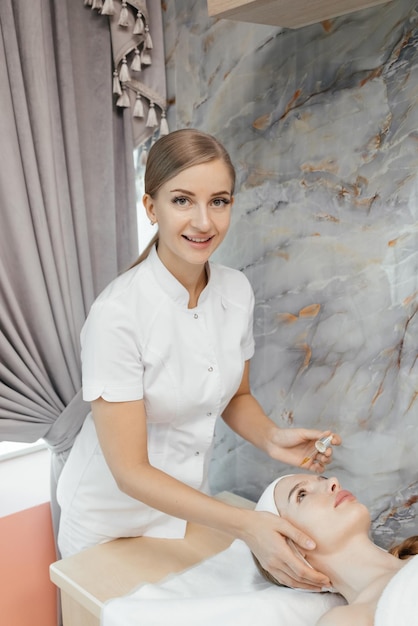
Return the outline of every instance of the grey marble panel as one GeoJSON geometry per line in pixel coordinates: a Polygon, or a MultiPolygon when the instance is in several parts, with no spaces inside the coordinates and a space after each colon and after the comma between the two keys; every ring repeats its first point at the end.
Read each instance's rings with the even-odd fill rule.
{"type": "MultiPolygon", "coordinates": [[[[165,24],[168,89],[172,104],[168,113],[170,128],[197,127],[217,135],[230,151],[239,175],[232,229],[215,259],[245,271],[256,293],[255,329],[256,353],[252,362],[252,388],[268,414],[281,426],[304,426],[338,431],[344,439],[330,471],[371,508],[375,539],[383,546],[418,531],[416,522],[418,491],[418,85],[418,3],[400,0],[296,31],[208,18],[205,0],[167,2],[165,24]]],[[[212,467],[212,489],[228,489],[255,499],[274,475],[289,470],[240,440],[220,423],[212,467]]]]}

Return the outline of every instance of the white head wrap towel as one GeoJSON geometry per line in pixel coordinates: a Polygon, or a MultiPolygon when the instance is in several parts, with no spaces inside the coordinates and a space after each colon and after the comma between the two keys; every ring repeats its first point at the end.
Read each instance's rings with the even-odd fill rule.
{"type": "Polygon", "coordinates": [[[255,508],[256,511],[263,511],[272,513],[276,515],[280,516],[276,505],[275,500],[274,494],[277,483],[284,478],[294,476],[294,474],[289,474],[287,475],[281,476],[276,479],[271,483],[269,484],[262,494],[255,508]]]}

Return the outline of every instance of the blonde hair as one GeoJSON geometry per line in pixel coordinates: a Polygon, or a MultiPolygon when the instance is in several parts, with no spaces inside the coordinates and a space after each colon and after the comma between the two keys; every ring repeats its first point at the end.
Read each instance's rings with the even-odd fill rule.
{"type": "MultiPolygon", "coordinates": [[[[229,171],[231,179],[231,193],[234,192],[236,174],[230,156],[222,144],[213,136],[195,129],[180,129],[158,139],[151,148],[148,155],[145,174],[145,193],[153,197],[158,191],[162,185],[189,167],[216,160],[222,160],[229,171]]],[[[148,245],[131,267],[138,265],[147,257],[152,247],[158,240],[158,232],[148,245]]]]}
{"type": "Polygon", "coordinates": [[[400,559],[406,559],[410,557],[418,554],[418,535],[415,535],[408,538],[401,542],[400,544],[396,545],[389,549],[389,552],[400,559]]]}

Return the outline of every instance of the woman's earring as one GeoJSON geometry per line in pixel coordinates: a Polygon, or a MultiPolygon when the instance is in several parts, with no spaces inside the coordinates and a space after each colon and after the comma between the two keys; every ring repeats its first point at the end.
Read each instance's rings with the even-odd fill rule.
{"type": "Polygon", "coordinates": [[[153,226],[154,226],[156,222],[152,220],[150,220],[150,225],[153,226]]]}

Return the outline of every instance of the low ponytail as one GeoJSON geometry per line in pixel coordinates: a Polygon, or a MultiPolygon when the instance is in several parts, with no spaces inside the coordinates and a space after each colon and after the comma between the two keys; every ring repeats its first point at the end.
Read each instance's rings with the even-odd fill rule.
{"type": "Polygon", "coordinates": [[[131,265],[128,269],[132,269],[132,268],[137,266],[138,265],[147,258],[152,248],[157,241],[158,243],[159,236],[158,231],[153,237],[149,243],[137,259],[131,265]]]}

